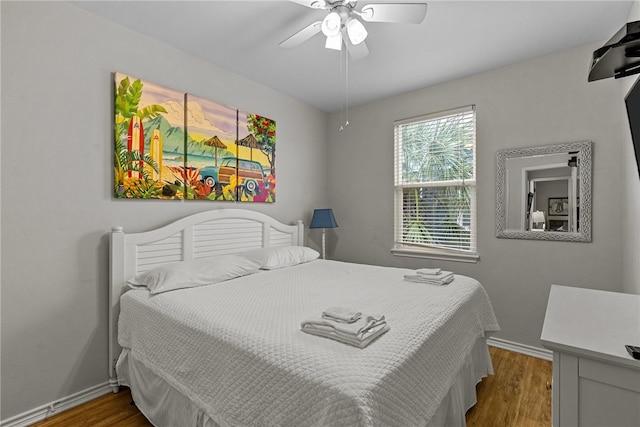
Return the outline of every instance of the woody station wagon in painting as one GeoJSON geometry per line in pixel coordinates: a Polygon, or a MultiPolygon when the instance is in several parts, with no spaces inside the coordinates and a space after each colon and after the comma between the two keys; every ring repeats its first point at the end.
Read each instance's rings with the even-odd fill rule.
{"type": "Polygon", "coordinates": [[[258,188],[260,183],[264,184],[264,180],[266,175],[262,166],[259,162],[244,159],[232,158],[222,158],[219,166],[207,166],[200,169],[200,179],[206,184],[213,189],[216,185],[228,185],[234,175],[238,177],[238,185],[243,186],[247,192],[252,193],[258,188]]]}

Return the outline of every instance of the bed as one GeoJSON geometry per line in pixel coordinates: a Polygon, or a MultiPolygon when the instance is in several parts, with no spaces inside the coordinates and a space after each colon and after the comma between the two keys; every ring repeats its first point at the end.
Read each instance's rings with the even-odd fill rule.
{"type": "Polygon", "coordinates": [[[412,270],[314,259],[242,276],[210,285],[153,294],[147,289],[128,286],[130,279],[173,262],[212,259],[255,249],[302,247],[304,242],[304,224],[287,225],[261,213],[237,209],[223,209],[194,214],[152,231],[131,234],[116,226],[111,232],[110,295],[110,383],[116,393],[120,385],[128,386],[139,409],[156,426],[465,426],[465,411],[476,403],[475,385],[493,371],[486,342],[488,335],[500,329],[486,292],[475,279],[458,275],[447,286],[434,286],[402,280],[412,270]],[[391,329],[363,349],[302,332],[300,322],[336,304],[384,314],[391,329]]]}

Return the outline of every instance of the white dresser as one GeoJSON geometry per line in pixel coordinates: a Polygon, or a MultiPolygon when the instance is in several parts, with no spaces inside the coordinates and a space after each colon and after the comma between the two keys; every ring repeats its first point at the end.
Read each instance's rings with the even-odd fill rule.
{"type": "Polygon", "coordinates": [[[552,419],[554,427],[586,426],[601,427],[640,427],[640,360],[633,359],[625,349],[624,344],[640,346],[640,295],[619,293],[553,285],[551,289],[541,337],[543,346],[553,351],[552,419]]]}

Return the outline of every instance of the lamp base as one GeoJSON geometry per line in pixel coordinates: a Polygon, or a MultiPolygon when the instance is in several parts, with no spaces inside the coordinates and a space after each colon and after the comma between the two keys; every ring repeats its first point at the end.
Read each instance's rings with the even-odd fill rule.
{"type": "Polygon", "coordinates": [[[326,230],[324,227],[322,230],[322,259],[326,259],[326,230]]]}

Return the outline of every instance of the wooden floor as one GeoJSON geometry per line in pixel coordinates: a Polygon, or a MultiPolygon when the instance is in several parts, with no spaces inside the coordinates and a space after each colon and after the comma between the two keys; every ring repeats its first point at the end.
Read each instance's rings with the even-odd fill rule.
{"type": "MultiPolygon", "coordinates": [[[[549,388],[552,374],[551,362],[496,348],[489,347],[496,375],[485,378],[477,387],[478,403],[467,412],[466,418],[468,427],[551,427],[551,392],[549,388]]],[[[120,426],[133,427],[147,427],[152,426],[131,403],[131,396],[128,389],[124,388],[119,394],[111,393],[80,406],[64,412],[34,425],[38,427],[73,427],[77,426],[110,427],[120,426]]]]}
{"type": "Polygon", "coordinates": [[[466,413],[467,427],[487,427],[491,426],[500,427],[551,427],[551,390],[552,366],[551,362],[496,348],[490,346],[490,351],[494,368],[495,374],[484,379],[477,387],[478,403],[466,413]]]}

